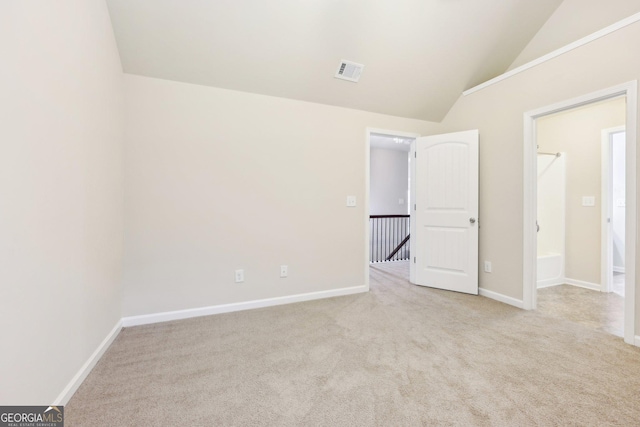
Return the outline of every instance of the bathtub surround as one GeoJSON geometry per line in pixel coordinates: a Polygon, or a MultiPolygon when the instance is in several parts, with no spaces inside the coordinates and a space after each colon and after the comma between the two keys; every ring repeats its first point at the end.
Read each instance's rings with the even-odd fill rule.
{"type": "Polygon", "coordinates": [[[539,152],[537,159],[537,223],[538,227],[537,238],[537,288],[562,284],[565,280],[565,266],[566,178],[567,152],[559,152],[555,155],[539,152]]]}

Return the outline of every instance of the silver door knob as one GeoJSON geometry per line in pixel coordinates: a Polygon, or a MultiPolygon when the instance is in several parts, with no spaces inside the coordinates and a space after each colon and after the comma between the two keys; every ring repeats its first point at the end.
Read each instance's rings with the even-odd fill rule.
{"type": "Polygon", "coordinates": [[[472,218],[469,219],[470,223],[472,224],[476,222],[476,219],[472,217],[472,218]]]}

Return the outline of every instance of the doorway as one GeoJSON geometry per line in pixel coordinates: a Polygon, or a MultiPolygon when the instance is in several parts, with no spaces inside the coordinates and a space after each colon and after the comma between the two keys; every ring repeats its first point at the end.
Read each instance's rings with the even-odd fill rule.
{"type": "Polygon", "coordinates": [[[625,231],[626,211],[625,176],[626,155],[625,151],[626,131],[624,125],[602,130],[602,218],[606,219],[602,223],[602,268],[602,292],[613,292],[624,297],[625,273],[625,231]]]}
{"type": "MultiPolygon", "coordinates": [[[[616,151],[617,169],[613,166],[608,143],[603,148],[602,135],[605,128],[620,127],[624,130],[626,104],[624,96],[589,104],[539,118],[536,122],[537,166],[537,278],[538,310],[543,314],[566,319],[622,337],[624,302],[622,295],[605,295],[613,280],[608,283],[604,280],[613,276],[613,247],[606,242],[611,241],[612,223],[613,183],[611,179],[613,172],[622,177],[622,192],[624,188],[624,161],[623,152],[616,151]]],[[[616,256],[625,250],[617,245],[616,256]]],[[[624,201],[624,193],[618,197],[624,201]]],[[[624,150],[624,137],[621,142],[624,150]]]]}
{"type": "MultiPolygon", "coordinates": [[[[412,142],[421,135],[406,132],[368,128],[367,132],[366,145],[366,216],[365,220],[366,228],[366,260],[367,278],[370,266],[377,263],[400,261],[408,263],[409,251],[408,236],[409,232],[410,180],[410,150],[412,142]]],[[[407,273],[406,280],[410,279],[407,273]]]]}
{"type": "MultiPolygon", "coordinates": [[[[636,199],[635,190],[636,154],[636,96],[637,84],[635,81],[532,111],[524,114],[524,202],[523,206],[524,218],[523,251],[523,304],[525,309],[535,309],[537,305],[538,248],[536,219],[537,219],[538,192],[537,167],[538,151],[537,143],[538,121],[556,114],[620,97],[626,101],[626,117],[627,131],[625,141],[626,154],[625,187],[625,208],[626,216],[625,239],[626,243],[625,260],[625,270],[626,282],[625,286],[624,323],[624,341],[633,345],[635,334],[634,328],[635,310],[634,304],[635,294],[635,262],[636,226],[635,221],[636,199]]],[[[578,194],[578,200],[584,214],[588,208],[595,209],[595,194],[578,194]]],[[[578,285],[592,282],[576,279],[578,285]]],[[[574,274],[567,269],[566,275],[574,274]]]]}

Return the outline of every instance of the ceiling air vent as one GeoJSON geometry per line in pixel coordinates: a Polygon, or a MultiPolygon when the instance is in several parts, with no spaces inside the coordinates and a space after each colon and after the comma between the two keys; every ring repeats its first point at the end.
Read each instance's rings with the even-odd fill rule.
{"type": "Polygon", "coordinates": [[[350,61],[342,60],[334,77],[337,78],[353,82],[358,82],[362,72],[364,65],[356,63],[350,61]]]}

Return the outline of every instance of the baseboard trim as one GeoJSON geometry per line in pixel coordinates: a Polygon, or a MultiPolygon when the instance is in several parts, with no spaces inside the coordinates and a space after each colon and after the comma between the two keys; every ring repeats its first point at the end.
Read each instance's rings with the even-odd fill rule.
{"type": "Polygon", "coordinates": [[[53,404],[55,405],[62,406],[66,405],[97,363],[119,334],[122,328],[122,320],[119,320],[114,327],[100,344],[94,352],[71,380],[61,393],[55,400],[53,404]]]}
{"type": "Polygon", "coordinates": [[[125,317],[121,320],[124,327],[129,327],[198,317],[247,310],[307,301],[367,292],[369,288],[365,285],[360,286],[323,291],[279,297],[257,300],[235,303],[166,312],[135,316],[125,317]]]}
{"type": "Polygon", "coordinates": [[[569,278],[565,278],[565,282],[563,283],[570,285],[584,288],[597,291],[601,291],[602,289],[601,285],[584,281],[569,278]]]}
{"type": "Polygon", "coordinates": [[[537,289],[540,289],[555,286],[561,285],[565,283],[565,279],[559,278],[561,279],[556,279],[542,280],[537,282],[537,289]]]}
{"type": "Polygon", "coordinates": [[[483,288],[479,288],[479,295],[513,306],[518,308],[523,309],[524,307],[523,301],[492,291],[483,288]]]}
{"type": "Polygon", "coordinates": [[[635,347],[640,347],[640,336],[635,336],[634,339],[634,341],[633,345],[637,346],[635,347]]]}

